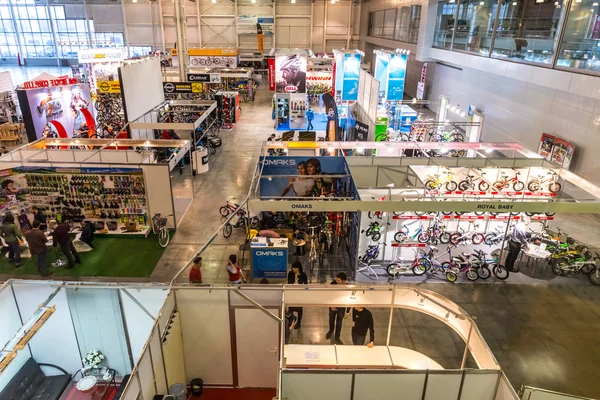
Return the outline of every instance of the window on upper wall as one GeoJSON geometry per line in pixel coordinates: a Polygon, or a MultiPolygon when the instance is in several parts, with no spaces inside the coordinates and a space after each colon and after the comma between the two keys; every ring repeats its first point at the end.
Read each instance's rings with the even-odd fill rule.
{"type": "Polygon", "coordinates": [[[413,43],[417,43],[421,14],[421,5],[416,6],[408,6],[395,9],[391,9],[374,12],[369,13],[369,23],[368,36],[413,43]]]}
{"type": "Polygon", "coordinates": [[[150,46],[130,46],[129,49],[129,56],[132,57],[138,57],[145,56],[149,55],[152,51],[152,47],[150,46]]]}
{"type": "MultiPolygon", "coordinates": [[[[551,64],[556,50],[560,25],[564,17],[565,10],[562,6],[562,1],[553,1],[537,2],[540,0],[518,0],[501,3],[492,56],[499,58],[507,58],[515,60],[522,60],[534,63],[551,64]]],[[[586,7],[588,13],[593,1],[590,1],[590,7],[586,7]]]]}
{"type": "Polygon", "coordinates": [[[56,57],[55,45],[50,24],[50,20],[45,6],[25,5],[22,3],[29,4],[34,1],[23,1],[14,6],[15,16],[15,22],[21,33],[21,42],[25,57],[34,58],[51,58],[56,57]]]}
{"type": "MultiPolygon", "coordinates": [[[[0,5],[0,57],[5,58],[13,58],[17,57],[18,51],[18,44],[16,35],[9,6],[5,5],[0,5]]],[[[0,4],[4,3],[0,0],[0,4]]]]}
{"type": "Polygon", "coordinates": [[[494,22],[496,17],[497,7],[497,0],[461,0],[459,5],[453,49],[462,50],[488,55],[492,41],[494,22]]]}
{"type": "Polygon", "coordinates": [[[568,67],[591,71],[600,72],[600,17],[598,0],[582,0],[578,2],[574,0],[571,5],[565,30],[558,54],[557,67],[568,67]]]}
{"type": "Polygon", "coordinates": [[[383,35],[383,29],[384,23],[385,11],[379,11],[371,13],[372,18],[371,20],[372,22],[371,27],[370,36],[377,37],[382,37],[383,35]]]}
{"type": "Polygon", "coordinates": [[[455,20],[457,9],[457,5],[455,0],[449,0],[447,1],[440,1],[438,4],[438,8],[436,20],[433,44],[433,47],[444,48],[451,48],[455,20]]]}
{"type": "Polygon", "coordinates": [[[394,39],[394,34],[396,15],[396,9],[389,9],[384,11],[384,22],[383,27],[382,38],[389,39],[394,39]]]}

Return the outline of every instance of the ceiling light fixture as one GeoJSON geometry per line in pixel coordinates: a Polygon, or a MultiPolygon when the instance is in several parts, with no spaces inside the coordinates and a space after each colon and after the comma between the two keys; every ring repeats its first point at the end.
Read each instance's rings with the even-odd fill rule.
{"type": "Polygon", "coordinates": [[[517,4],[516,0],[515,2],[512,3],[513,6],[516,6],[517,4]]]}
{"type": "Polygon", "coordinates": [[[598,7],[598,3],[596,2],[594,2],[592,6],[596,7],[597,5],[598,7]]]}

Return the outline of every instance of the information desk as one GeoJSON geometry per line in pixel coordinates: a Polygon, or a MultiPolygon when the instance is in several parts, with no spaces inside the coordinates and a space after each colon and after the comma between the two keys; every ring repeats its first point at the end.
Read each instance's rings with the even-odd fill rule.
{"type": "Polygon", "coordinates": [[[366,346],[338,345],[285,345],[284,352],[287,368],[320,368],[345,369],[444,369],[440,364],[423,354],[409,349],[393,346],[375,346],[371,349],[366,346]]]}

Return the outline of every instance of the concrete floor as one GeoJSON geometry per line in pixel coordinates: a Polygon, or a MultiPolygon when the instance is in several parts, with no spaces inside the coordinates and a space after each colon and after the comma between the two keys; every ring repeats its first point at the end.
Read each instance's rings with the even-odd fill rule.
{"type": "MultiPolygon", "coordinates": [[[[436,279],[414,284],[437,292],[456,302],[475,318],[481,332],[513,385],[517,389],[523,384],[600,399],[600,386],[596,374],[600,365],[600,346],[595,345],[600,337],[600,289],[579,278],[567,278],[563,281],[529,279],[519,274],[506,281],[489,284],[465,284],[433,283],[436,279]]],[[[260,145],[273,131],[270,109],[271,95],[262,84],[253,104],[243,104],[243,115],[235,130],[222,132],[223,145],[210,160],[210,171],[191,179],[188,174],[173,174],[173,191],[176,197],[188,197],[193,189],[195,199],[160,261],[149,279],[129,279],[133,281],[167,282],[210,238],[223,222],[217,210],[230,195],[245,200],[257,161],[260,145]]],[[[411,311],[395,310],[390,344],[414,349],[428,355],[447,368],[459,368],[465,345],[456,334],[440,322],[411,311]]],[[[202,255],[204,259],[203,276],[205,283],[227,283],[227,277],[224,266],[229,254],[238,254],[238,248],[244,237],[242,230],[236,230],[230,239],[225,239],[220,232],[202,255]]],[[[566,232],[596,249],[600,247],[600,237],[592,226],[600,226],[600,216],[567,215],[556,218],[566,232]]],[[[327,329],[327,310],[306,308],[301,330],[292,333],[292,343],[324,343],[327,329]]],[[[373,310],[376,321],[376,343],[386,342],[389,311],[373,310]]],[[[325,280],[342,267],[334,262],[318,277],[325,280]]],[[[349,325],[347,322],[341,337],[346,344],[351,342],[349,325]]],[[[21,68],[22,80],[38,75],[40,71],[30,73],[21,68]]],[[[95,278],[89,280],[108,281],[112,278],[95,278]]],[[[16,276],[0,276],[1,281],[16,276]]],[[[180,281],[186,282],[187,270],[180,281]]],[[[472,366],[472,360],[468,360],[467,366],[472,366]]]]}

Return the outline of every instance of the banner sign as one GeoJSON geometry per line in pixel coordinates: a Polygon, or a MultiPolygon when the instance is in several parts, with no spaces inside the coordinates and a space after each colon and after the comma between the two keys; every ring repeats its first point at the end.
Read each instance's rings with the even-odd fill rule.
{"type": "Polygon", "coordinates": [[[276,88],[276,93],[306,93],[306,82],[307,58],[305,54],[284,54],[284,55],[275,55],[276,88]]]}
{"type": "Polygon", "coordinates": [[[542,156],[547,160],[555,163],[568,170],[573,157],[575,149],[575,145],[565,140],[553,135],[543,133],[538,150],[538,154],[542,156]]]}
{"type": "Polygon", "coordinates": [[[182,82],[163,82],[163,91],[168,94],[173,93],[203,93],[203,87],[202,83],[182,82]]]}
{"type": "Polygon", "coordinates": [[[120,62],[126,59],[126,50],[118,48],[101,48],[99,49],[80,49],[78,52],[78,60],[80,64],[89,63],[112,62],[120,62]]]}
{"type": "Polygon", "coordinates": [[[287,248],[256,247],[251,249],[252,257],[253,278],[285,278],[287,275],[287,248]]]}
{"type": "Polygon", "coordinates": [[[374,78],[380,82],[380,88],[378,98],[378,103],[383,103],[387,98],[387,92],[389,72],[388,70],[389,62],[389,57],[376,53],[375,69],[374,74],[375,72],[374,78]]]}
{"type": "Polygon", "coordinates": [[[422,66],[421,74],[420,79],[417,86],[417,94],[416,98],[419,100],[422,100],[424,95],[425,89],[425,84],[427,68],[427,64],[425,61],[422,66]]]}
{"type": "Polygon", "coordinates": [[[49,87],[62,86],[76,84],[79,82],[76,78],[72,78],[64,77],[65,78],[60,78],[49,80],[44,80],[28,81],[23,83],[23,89],[31,89],[49,87]]]}
{"type": "Polygon", "coordinates": [[[388,84],[387,95],[387,100],[392,101],[401,101],[403,98],[405,81],[407,62],[407,54],[392,54],[389,66],[388,84]]]}
{"type": "Polygon", "coordinates": [[[187,76],[187,80],[190,82],[214,83],[220,83],[221,81],[221,77],[220,73],[202,73],[198,74],[194,73],[188,73],[187,76]]]}
{"type": "Polygon", "coordinates": [[[275,91],[276,85],[275,63],[275,58],[268,58],[268,70],[269,86],[269,90],[271,91],[275,91]]]}
{"type": "MultiPolygon", "coordinates": [[[[260,197],[313,197],[330,196],[339,191],[340,183],[351,179],[350,175],[342,179],[339,175],[347,175],[347,171],[345,158],[336,156],[322,157],[282,157],[271,156],[260,158],[258,162],[262,164],[262,173],[260,183],[260,197]],[[338,175],[336,178],[327,178],[326,175],[338,175]]],[[[300,204],[297,209],[305,208],[300,204]]]]}
{"type": "Polygon", "coordinates": [[[369,126],[368,125],[358,121],[356,121],[356,125],[355,129],[356,135],[356,141],[368,141],[369,126]]]}
{"type": "Polygon", "coordinates": [[[207,67],[230,68],[237,68],[238,64],[238,56],[215,56],[189,55],[189,65],[196,67],[207,67]]]}
{"type": "Polygon", "coordinates": [[[103,93],[119,93],[121,92],[121,88],[120,81],[98,81],[97,84],[97,88],[98,92],[103,93]]]}
{"type": "Polygon", "coordinates": [[[339,122],[337,107],[337,105],[331,95],[327,93],[322,95],[322,99],[326,112],[327,119],[326,132],[326,141],[334,141],[338,140],[339,122]]]}
{"type": "Polygon", "coordinates": [[[252,35],[257,35],[257,30],[256,25],[259,24],[261,25],[263,35],[274,35],[274,17],[270,16],[263,17],[257,16],[243,15],[237,16],[237,34],[252,35]]]}
{"type": "Polygon", "coordinates": [[[332,93],[332,73],[328,72],[308,71],[306,79],[307,79],[307,94],[317,94],[332,93]]]}
{"type": "Polygon", "coordinates": [[[344,54],[343,71],[342,96],[342,101],[356,101],[358,98],[358,87],[360,71],[360,54],[344,54]]]}

